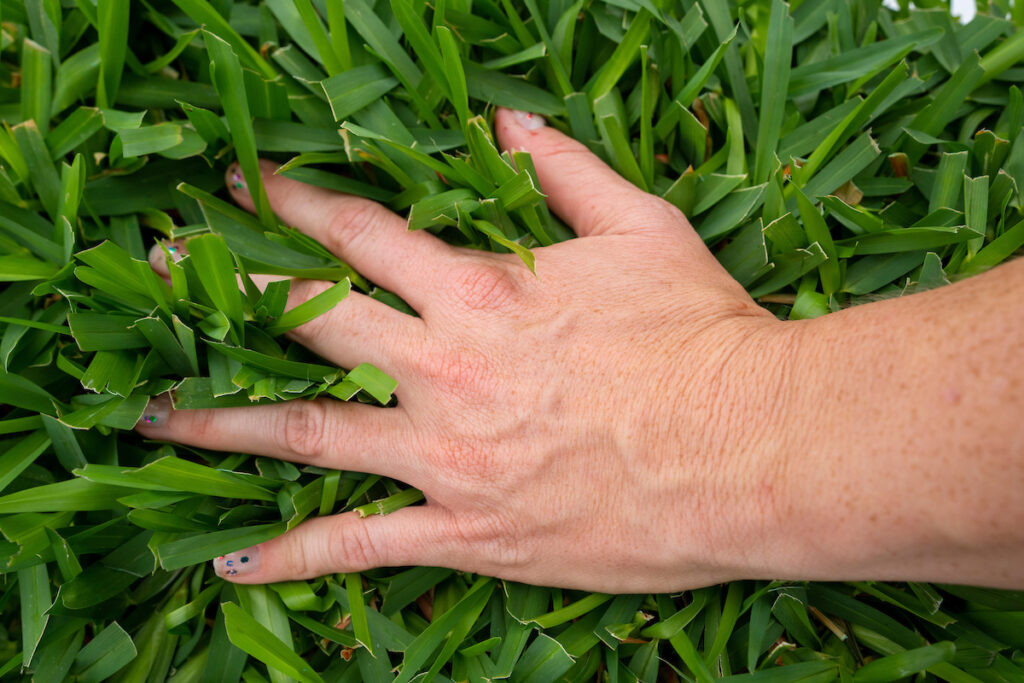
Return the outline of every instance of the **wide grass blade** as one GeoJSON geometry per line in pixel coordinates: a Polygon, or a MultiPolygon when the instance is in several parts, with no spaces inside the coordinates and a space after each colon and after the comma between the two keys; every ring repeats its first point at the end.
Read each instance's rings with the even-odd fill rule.
{"type": "Polygon", "coordinates": [[[228,43],[216,34],[206,31],[204,37],[210,57],[212,76],[222,103],[245,180],[263,226],[271,229],[276,227],[277,221],[270,207],[260,175],[255,137],[241,67],[236,54],[228,43]]]}
{"type": "MultiPolygon", "coordinates": [[[[1000,266],[1024,250],[1023,14],[1013,3],[994,0],[964,26],[939,2],[887,6],[879,0],[801,1],[493,0],[291,0],[131,2],[124,0],[0,0],[0,562],[10,577],[0,598],[0,634],[10,635],[2,675],[42,680],[185,681],[585,681],[732,680],[772,683],[930,678],[960,682],[1020,679],[1021,594],[915,583],[741,582],[673,594],[617,596],[504,582],[442,568],[383,568],[266,586],[225,583],[206,565],[211,559],[273,539],[318,514],[383,515],[424,503],[422,490],[385,477],[147,440],[133,430],[152,397],[169,396],[177,410],[265,406],[293,400],[356,401],[392,411],[405,400],[388,370],[354,359],[350,373],[302,347],[291,332],[343,312],[351,288],[410,316],[417,313],[272,213],[257,160],[264,158],[289,179],[375,201],[456,249],[493,251],[533,269],[547,247],[576,236],[547,206],[548,191],[527,152],[502,148],[495,136],[496,107],[543,114],[549,128],[568,133],[634,184],[681,209],[722,267],[764,308],[782,321],[815,318],[878,299],[911,295],[1000,266]],[[288,309],[292,277],[324,281],[319,294],[288,309]],[[247,189],[257,210],[251,214],[230,200],[247,189]],[[166,281],[149,266],[148,252],[167,269],[166,281]]],[[[646,287],[643,267],[618,274],[634,287],[646,287]]]]}
{"type": "Polygon", "coordinates": [[[109,108],[115,103],[128,50],[128,34],[130,15],[130,0],[97,0],[96,6],[100,56],[97,89],[96,94],[98,107],[109,108]]]}
{"type": "Polygon", "coordinates": [[[116,622],[112,622],[85,646],[79,652],[75,659],[75,669],[78,679],[84,683],[96,683],[107,679],[125,666],[137,656],[137,648],[128,633],[116,622]]]}
{"type": "Polygon", "coordinates": [[[761,86],[761,102],[753,176],[753,183],[761,183],[768,179],[775,156],[785,110],[785,99],[779,97],[779,93],[784,93],[788,90],[792,58],[794,21],[790,16],[788,4],[780,0],[772,0],[764,62],[763,79],[761,86]]]}
{"type": "Polygon", "coordinates": [[[267,629],[234,603],[227,602],[220,605],[224,614],[227,633],[232,643],[244,651],[292,679],[305,683],[323,683],[323,679],[289,647],[278,639],[267,629]]]}
{"type": "Polygon", "coordinates": [[[234,342],[239,345],[243,342],[244,326],[242,296],[233,274],[234,264],[231,253],[222,237],[210,234],[197,237],[190,241],[189,246],[190,257],[194,263],[196,274],[213,304],[226,316],[231,325],[231,335],[234,342]]]}
{"type": "Polygon", "coordinates": [[[27,38],[23,41],[21,58],[23,85],[21,91],[21,100],[20,115],[21,119],[34,121],[38,129],[44,131],[49,129],[52,91],[52,53],[44,47],[27,38]]]}

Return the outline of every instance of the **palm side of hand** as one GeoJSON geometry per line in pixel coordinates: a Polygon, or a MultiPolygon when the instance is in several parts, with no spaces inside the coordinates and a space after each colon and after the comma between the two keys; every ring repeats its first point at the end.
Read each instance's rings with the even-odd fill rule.
{"type": "MultiPolygon", "coordinates": [[[[530,151],[551,207],[583,238],[536,250],[536,277],[514,257],[453,248],[425,232],[407,233],[404,220],[370,201],[328,192],[266,173],[267,194],[281,219],[318,239],[366,276],[402,296],[421,317],[407,316],[363,295],[353,294],[334,309],[290,334],[324,357],[347,368],[369,360],[398,379],[398,407],[387,409],[324,400],[249,408],[174,412],[160,425],[139,427],[146,435],[216,449],[241,450],[320,466],[385,474],[422,489],[428,504],[362,520],[353,513],[317,519],[261,546],[259,568],[231,580],[259,583],[388,565],[438,565],[540,584],[619,592],[680,589],[744,576],[761,560],[749,550],[772,512],[777,467],[754,439],[769,415],[789,334],[719,266],[679,211],[630,185],[579,144],[550,128],[526,129],[513,113],[499,109],[495,126],[503,146],[530,151]]],[[[324,283],[296,281],[290,306],[324,289],[324,283]]],[[[245,190],[233,192],[241,205],[253,208],[245,190]]]]}

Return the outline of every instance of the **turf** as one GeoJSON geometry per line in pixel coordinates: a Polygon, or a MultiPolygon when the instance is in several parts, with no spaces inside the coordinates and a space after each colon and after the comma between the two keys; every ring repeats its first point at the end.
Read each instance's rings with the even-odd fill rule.
{"type": "Polygon", "coordinates": [[[905,295],[984,271],[1012,257],[1024,244],[1024,98],[1024,5],[992,0],[965,26],[940,1],[920,10],[882,8],[879,0],[729,1],[411,0],[271,0],[238,4],[222,0],[0,0],[0,559],[0,672],[7,680],[64,681],[483,681],[786,681],[1024,681],[1024,593],[911,583],[792,584],[741,582],[671,595],[601,595],[522,585],[436,568],[385,569],[271,586],[232,587],[211,574],[210,558],[278,535],[309,517],[356,509],[371,515],[419,502],[419,493],[383,478],[143,441],[131,431],[150,396],[172,390],[181,409],[322,397],[387,404],[395,384],[376,367],[335,368],[281,336],[357,289],[402,309],[404,304],[274,217],[257,175],[257,157],[276,159],[293,178],[380,201],[453,244],[517,254],[531,267],[532,250],[573,236],[548,210],[528,156],[499,154],[490,128],[495,105],[533,111],[588,145],[634,184],[679,206],[730,273],[780,318],[812,318],[873,298],[905,295]],[[236,274],[274,273],[336,281],[338,285],[305,309],[284,313],[285,286],[237,288],[236,274]],[[145,254],[154,238],[190,238],[190,256],[172,266],[170,286],[151,273],[145,254]],[[259,210],[250,216],[227,201],[222,172],[237,159],[259,210]]]}

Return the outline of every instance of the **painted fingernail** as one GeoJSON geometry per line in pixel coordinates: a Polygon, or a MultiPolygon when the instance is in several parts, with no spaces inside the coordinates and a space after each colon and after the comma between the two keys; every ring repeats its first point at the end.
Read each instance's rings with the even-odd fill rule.
{"type": "Polygon", "coordinates": [[[163,273],[167,273],[164,248],[170,253],[172,260],[176,263],[185,257],[188,253],[183,241],[177,240],[173,241],[162,241],[153,245],[149,251],[148,258],[151,267],[158,272],[163,273]]]}
{"type": "Polygon", "coordinates": [[[160,427],[166,424],[169,419],[173,409],[170,399],[167,395],[158,395],[160,396],[151,397],[142,416],[136,425],[136,428],[143,428],[160,427]]]}
{"type": "Polygon", "coordinates": [[[245,180],[239,165],[237,163],[233,163],[228,170],[228,183],[231,188],[240,190],[246,188],[245,180]]]}
{"type": "Polygon", "coordinates": [[[546,125],[546,121],[543,116],[534,113],[517,110],[511,110],[512,114],[523,128],[530,130],[540,129],[546,125]]]}
{"type": "Polygon", "coordinates": [[[250,575],[258,570],[260,563],[260,551],[258,545],[250,548],[220,556],[213,560],[213,566],[216,573],[219,577],[229,579],[238,576],[250,575]]]}

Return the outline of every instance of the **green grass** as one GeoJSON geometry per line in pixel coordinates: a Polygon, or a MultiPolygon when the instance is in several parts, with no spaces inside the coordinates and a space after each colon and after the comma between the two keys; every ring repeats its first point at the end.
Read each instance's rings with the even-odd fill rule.
{"type": "Polygon", "coordinates": [[[225,0],[0,0],[0,574],[0,675],[10,681],[331,681],[426,680],[819,681],[1024,681],[1024,593],[911,583],[787,584],[747,581],[671,595],[611,596],[513,584],[437,568],[386,569],[264,587],[231,586],[213,576],[208,560],[279,534],[312,516],[350,510],[379,515],[420,501],[422,495],[381,477],[145,442],[131,431],[149,397],[173,389],[179,408],[244,405],[318,396],[385,404],[395,383],[372,365],[336,369],[281,336],[358,289],[401,309],[404,305],[303,236],[277,223],[258,178],[257,157],[277,159],[294,178],[381,201],[454,244],[517,254],[531,266],[531,250],[572,236],[544,205],[528,155],[499,153],[490,126],[494,105],[533,111],[586,144],[632,182],[679,205],[729,272],[780,318],[810,318],[865,301],[935,287],[998,265],[1024,246],[1024,5],[992,0],[969,26],[956,25],[945,7],[893,12],[873,0],[593,1],[266,0],[235,4],[225,0]],[[280,273],[339,283],[309,303],[285,314],[286,286],[238,290],[235,274],[280,273]],[[170,286],[150,272],[147,246],[163,237],[191,238],[189,257],[171,266],[170,286]],[[222,172],[236,159],[255,194],[258,215],[245,214],[226,199],[222,172]]]}

